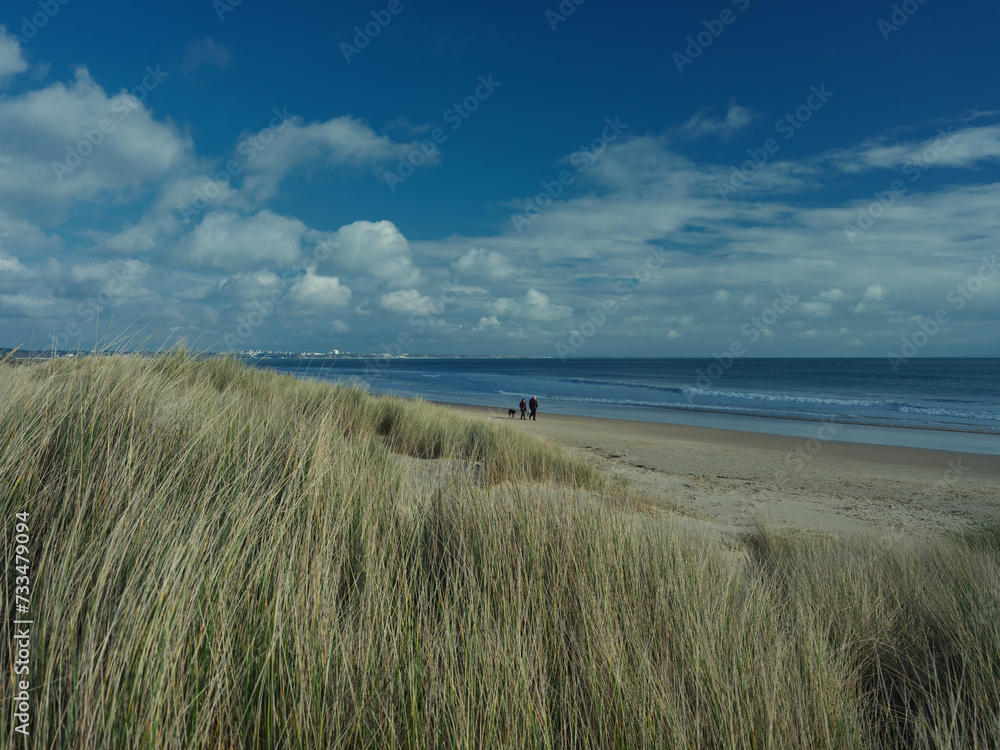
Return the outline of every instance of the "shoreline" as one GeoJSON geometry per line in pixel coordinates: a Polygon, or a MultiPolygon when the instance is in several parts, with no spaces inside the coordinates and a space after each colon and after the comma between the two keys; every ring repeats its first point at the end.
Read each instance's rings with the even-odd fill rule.
{"type": "Polygon", "coordinates": [[[701,407],[693,407],[682,409],[671,407],[658,407],[664,410],[679,413],[717,414],[726,416],[745,417],[755,419],[764,419],[787,420],[799,422],[824,424],[829,423],[894,430],[918,430],[976,435],[991,435],[1000,437],[1000,432],[991,432],[986,430],[962,429],[955,427],[932,426],[866,422],[851,419],[828,422],[822,419],[817,420],[809,417],[784,414],[776,414],[741,412],[722,409],[712,409],[701,407]]]}
{"type": "MultiPolygon", "coordinates": [[[[591,411],[610,409],[653,415],[668,414],[675,415],[675,419],[627,418],[622,421],[686,425],[677,419],[689,415],[699,415],[702,419],[737,420],[766,424],[770,422],[803,425],[835,425],[839,428],[857,428],[861,430],[884,431],[890,434],[904,435],[910,433],[942,434],[972,440],[987,438],[997,438],[997,446],[995,450],[984,455],[1000,455],[1000,431],[957,426],[910,424],[899,424],[888,422],[864,421],[858,418],[834,419],[801,415],[743,411],[720,408],[698,407],[656,406],[626,403],[616,404],[580,401],[576,403],[589,405],[591,411]]],[[[493,407],[478,403],[452,401],[432,399],[418,393],[399,394],[391,391],[377,391],[386,395],[397,395],[403,398],[416,398],[442,404],[458,404],[503,409],[508,407],[493,407]]],[[[595,414],[575,414],[562,411],[564,401],[557,401],[559,411],[547,411],[552,415],[585,417],[603,419],[622,419],[619,417],[606,417],[595,414]]],[[[763,434],[783,434],[797,438],[793,433],[772,433],[749,428],[744,430],[726,427],[713,427],[692,424],[710,429],[728,429],[741,432],[759,432],[763,434]]],[[[870,443],[878,445],[895,445],[895,443],[870,443]]],[[[958,447],[957,452],[968,452],[958,447]]],[[[860,440],[844,442],[866,442],[860,440]]],[[[921,447],[900,445],[900,447],[921,447]]]]}
{"type": "Polygon", "coordinates": [[[1000,456],[936,449],[813,439],[697,426],[544,413],[534,422],[508,418],[506,409],[444,402],[445,407],[476,418],[497,419],[511,423],[515,429],[526,428],[567,448],[572,453],[612,473],[621,474],[653,500],[678,513],[683,521],[705,526],[723,534],[740,533],[761,519],[780,527],[795,527],[822,533],[889,532],[906,536],[930,536],[983,523],[1000,523],[1000,456]]]}
{"type": "MultiPolygon", "coordinates": [[[[1000,454],[1000,432],[1000,418],[992,391],[976,390],[976,400],[958,404],[932,399],[926,402],[920,391],[886,392],[852,388],[845,391],[822,387],[805,400],[816,404],[780,405],[785,399],[757,380],[732,384],[736,391],[729,396],[743,400],[742,406],[710,398],[704,404],[690,392],[686,401],[672,397],[626,396],[621,387],[646,387],[678,393],[686,392],[691,385],[675,365],[689,363],[693,367],[704,359],[641,359],[636,362],[662,362],[675,367],[664,375],[664,388],[634,381],[624,372],[615,371],[613,380],[592,381],[593,373],[579,373],[583,380],[566,373],[553,373],[528,367],[509,369],[498,366],[501,382],[476,380],[492,370],[453,368],[426,363],[460,361],[484,364],[486,357],[411,357],[401,359],[412,364],[406,376],[379,383],[371,380],[371,372],[349,367],[336,368],[338,360],[306,361],[305,370],[317,364],[326,379],[348,383],[360,382],[374,393],[436,401],[505,407],[511,397],[516,402],[526,392],[541,393],[548,412],[603,417],[606,412],[633,412],[627,419],[711,426],[726,422],[758,422],[766,427],[731,426],[735,429],[798,435],[811,424],[834,423],[856,432],[879,431],[886,435],[924,433],[932,435],[921,444],[945,448],[950,435],[958,451],[971,450],[977,438],[998,446],[985,448],[976,452],[1000,454]],[[554,389],[563,378],[599,386],[597,391],[584,393],[554,389]],[[457,371],[473,380],[450,383],[448,378],[457,371]],[[505,379],[517,375],[519,385],[511,391],[504,386],[505,379]],[[445,379],[441,381],[423,381],[416,376],[445,379]],[[861,404],[861,409],[852,411],[851,404],[861,404]],[[798,426],[775,427],[781,423],[798,426]]],[[[918,445],[917,440],[906,438],[902,444],[892,437],[882,439],[866,437],[858,441],[891,444],[918,445]]],[[[276,369],[302,376],[301,366],[290,367],[287,362],[276,369]]],[[[786,400],[800,402],[808,393],[797,391],[786,400]]],[[[627,361],[613,358],[607,361],[620,369],[627,361]]],[[[530,363],[534,358],[517,356],[509,361],[530,363]]],[[[815,359],[788,359],[790,366],[815,359]]],[[[867,371],[860,374],[870,379],[874,373],[867,371]]],[[[253,366],[271,366],[265,360],[253,366]]],[[[993,358],[970,360],[993,362],[993,358]]]]}
{"type": "MultiPolygon", "coordinates": [[[[657,425],[666,428],[705,430],[712,432],[785,438],[798,444],[808,440],[816,440],[815,432],[801,435],[752,429],[753,424],[764,425],[771,421],[810,425],[817,433],[825,427],[834,429],[839,432],[845,428],[861,428],[861,432],[867,430],[880,431],[885,430],[892,434],[903,436],[910,434],[924,436],[940,432],[946,435],[968,436],[974,439],[996,437],[995,443],[991,442],[991,451],[974,450],[967,447],[945,448],[932,446],[870,441],[865,439],[821,438],[819,442],[868,446],[876,448],[898,448],[902,450],[922,450],[939,453],[991,457],[1000,461],[1000,434],[975,430],[966,430],[919,426],[883,425],[851,420],[835,421],[792,416],[753,415],[704,409],[686,410],[664,410],[682,414],[692,413],[706,416],[731,417],[747,420],[747,429],[661,420],[621,418],[588,414],[584,415],[545,411],[545,419],[558,418],[577,419],[640,425],[657,425]]],[[[507,407],[497,407],[463,402],[430,400],[422,397],[399,396],[403,398],[414,398],[445,406],[506,414],[507,407]]]]}

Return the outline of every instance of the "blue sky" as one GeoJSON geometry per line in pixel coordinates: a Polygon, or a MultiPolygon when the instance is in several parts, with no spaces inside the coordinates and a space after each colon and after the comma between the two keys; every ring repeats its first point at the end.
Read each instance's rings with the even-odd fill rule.
{"type": "Polygon", "coordinates": [[[159,4],[13,0],[0,13],[0,346],[73,347],[120,341],[157,346],[183,339],[195,348],[578,356],[872,356],[999,355],[1000,114],[995,37],[1000,7],[961,0],[821,4],[722,0],[677,7],[586,2],[507,3],[495,8],[415,1],[283,5],[227,0],[159,4]]]}

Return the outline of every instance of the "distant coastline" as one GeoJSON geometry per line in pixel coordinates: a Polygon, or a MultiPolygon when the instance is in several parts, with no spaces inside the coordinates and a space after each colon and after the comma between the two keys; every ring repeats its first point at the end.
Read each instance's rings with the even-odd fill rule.
{"type": "Polygon", "coordinates": [[[250,364],[305,378],[361,384],[370,391],[439,402],[511,408],[525,395],[538,395],[545,413],[670,423],[811,438],[826,424],[836,425],[837,440],[994,454],[1000,451],[1000,407],[993,389],[1000,375],[1000,359],[921,359],[912,361],[904,373],[896,374],[884,359],[748,359],[723,368],[710,359],[582,359],[563,362],[533,358],[419,358],[364,360],[339,357],[335,359],[257,359],[250,364]]]}
{"type": "MultiPolygon", "coordinates": [[[[246,350],[227,352],[206,352],[202,356],[219,357],[232,356],[242,360],[277,359],[309,360],[314,359],[344,359],[459,360],[494,359],[521,360],[552,360],[582,362],[593,361],[647,360],[656,361],[691,362],[708,360],[708,357],[653,357],[634,355],[591,357],[577,355],[562,357],[555,355],[423,353],[410,353],[360,352],[333,350],[325,352],[246,350]]],[[[0,357],[11,355],[16,358],[31,358],[46,359],[51,357],[126,354],[140,356],[153,356],[163,351],[120,349],[35,350],[22,347],[0,347],[0,357]]],[[[859,361],[878,359],[870,357],[853,357],[852,356],[794,357],[765,356],[744,358],[750,361],[806,360],[819,361],[848,361],[852,359],[859,361]]],[[[919,360],[930,361],[967,360],[1000,360],[1000,353],[990,354],[966,354],[943,357],[921,356],[919,360]]]]}

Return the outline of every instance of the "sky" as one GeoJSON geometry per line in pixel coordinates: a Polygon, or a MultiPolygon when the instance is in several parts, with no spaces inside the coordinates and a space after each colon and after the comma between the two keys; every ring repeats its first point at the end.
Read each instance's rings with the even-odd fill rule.
{"type": "Polygon", "coordinates": [[[408,1],[268,4],[257,0],[180,0],[164,3],[6,0],[0,13],[0,346],[33,348],[158,347],[184,342],[192,349],[582,357],[1000,356],[1000,246],[1000,51],[995,43],[1000,6],[968,0],[822,3],[711,0],[687,4],[614,4],[598,0],[486,3],[408,1]]]}

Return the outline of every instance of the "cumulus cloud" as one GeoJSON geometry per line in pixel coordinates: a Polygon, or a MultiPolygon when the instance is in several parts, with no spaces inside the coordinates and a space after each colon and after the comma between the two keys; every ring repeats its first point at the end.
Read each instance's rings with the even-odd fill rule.
{"type": "Polygon", "coordinates": [[[483,248],[471,248],[449,265],[454,272],[461,276],[479,277],[494,280],[503,280],[515,275],[516,270],[502,253],[487,250],[483,248]]]}
{"type": "MultiPolygon", "coordinates": [[[[602,327],[601,353],[630,353],[627,335],[654,336],[678,355],[707,356],[774,300],[777,286],[802,300],[761,333],[761,354],[822,353],[863,340],[868,354],[899,338],[898,328],[943,304],[948,291],[975,272],[983,252],[1000,240],[1000,183],[988,171],[1000,150],[1000,126],[956,127],[949,145],[934,135],[903,141],[885,136],[810,158],[768,161],[746,186],[719,200],[717,182],[730,165],[692,161],[669,136],[635,136],[612,143],[579,176],[578,188],[563,194],[522,231],[409,242],[393,221],[357,220],[332,232],[313,229],[285,208],[298,204],[293,169],[371,177],[381,162],[406,156],[411,146],[380,135],[354,116],[309,123],[283,112],[270,127],[267,116],[234,141],[231,155],[243,169],[186,223],[176,213],[224,162],[199,155],[183,127],[153,111],[159,93],[150,90],[143,101],[106,90],[81,67],[72,78],[0,100],[0,329],[15,330],[11,321],[28,320],[12,336],[65,323],[78,304],[106,285],[110,259],[143,260],[146,271],[132,291],[145,290],[161,319],[234,330],[238,313],[282,290],[288,305],[255,333],[254,347],[313,348],[310,337],[352,332],[351,348],[364,348],[399,315],[433,313],[436,290],[448,288],[458,296],[447,312],[468,343],[503,351],[551,348],[550,335],[568,334],[574,310],[595,310],[608,299],[621,307],[602,327]],[[929,177],[913,185],[853,244],[842,230],[891,178],[872,169],[903,169],[939,146],[934,164],[977,170],[942,184],[929,177]],[[60,183],[50,165],[116,106],[129,115],[60,183]],[[872,313],[863,332],[851,313],[872,313]],[[268,201],[281,197],[283,216],[268,201]],[[512,282],[531,278],[530,289],[512,282]]],[[[726,138],[748,126],[753,115],[735,103],[721,119],[701,112],[685,125],[687,136],[726,138]]],[[[25,69],[23,50],[0,55],[0,80],[25,69]]],[[[966,336],[957,318],[949,341],[971,352],[969,341],[991,341],[990,333],[966,336]]],[[[422,333],[424,350],[448,351],[441,327],[422,333]]],[[[988,313],[995,296],[984,290],[976,309],[988,313]]]]}
{"type": "Polygon", "coordinates": [[[850,308],[851,312],[857,314],[879,310],[884,310],[887,306],[883,303],[889,289],[880,284],[875,284],[867,287],[863,295],[863,300],[850,308]]]}
{"type": "MultiPolygon", "coordinates": [[[[9,204],[58,205],[105,198],[114,199],[124,191],[133,191],[165,177],[189,155],[193,143],[173,125],[157,121],[144,103],[127,91],[110,97],[93,79],[86,67],[78,67],[70,83],[59,82],[18,96],[0,100],[0,131],[5,135],[0,144],[0,198],[9,204]]],[[[146,98],[154,95],[141,86],[142,76],[136,85],[146,98]]],[[[152,87],[156,77],[148,73],[144,78],[152,87]]]]}
{"type": "Polygon", "coordinates": [[[118,260],[98,262],[80,263],[66,267],[62,276],[62,286],[64,290],[68,289],[77,293],[96,294],[104,287],[112,286],[114,280],[118,284],[113,284],[115,296],[142,296],[143,290],[135,288],[147,276],[150,270],[149,264],[133,259],[123,261],[118,260]]]}
{"type": "Polygon", "coordinates": [[[208,213],[194,230],[183,236],[172,253],[176,261],[225,270],[250,270],[269,265],[290,266],[300,258],[302,237],[307,227],[299,220],[279,215],[266,209],[248,217],[230,211],[208,213]]]}
{"type": "Polygon", "coordinates": [[[539,322],[549,322],[569,318],[573,313],[573,307],[553,303],[548,295],[536,289],[532,288],[527,291],[523,299],[519,301],[511,298],[499,298],[487,306],[486,312],[490,313],[487,320],[491,317],[523,319],[539,322]]]}
{"type": "Polygon", "coordinates": [[[123,254],[143,254],[148,253],[159,247],[163,242],[175,233],[179,223],[174,216],[153,216],[147,215],[134,224],[126,225],[116,232],[104,232],[93,230],[84,233],[104,249],[123,254]]]}
{"type": "Polygon", "coordinates": [[[0,311],[15,317],[40,318],[48,314],[55,302],[50,298],[28,293],[18,293],[16,294],[0,294],[0,311]]]}
{"type": "Polygon", "coordinates": [[[118,260],[106,261],[87,259],[62,263],[50,258],[44,265],[27,266],[10,280],[13,284],[4,283],[8,281],[7,274],[0,274],[0,291],[7,291],[20,298],[22,312],[36,318],[53,317],[52,324],[61,326],[76,316],[79,303],[100,299],[101,308],[117,308],[139,302],[144,306],[149,304],[152,294],[145,283],[149,276],[150,266],[135,260],[124,261],[118,260]]]}
{"type": "Polygon", "coordinates": [[[39,227],[24,218],[16,218],[0,209],[0,247],[5,246],[22,257],[31,254],[56,251],[64,246],[64,241],[60,236],[48,234],[39,227]]]}
{"type": "Polygon", "coordinates": [[[522,315],[530,320],[541,322],[553,321],[568,318],[573,314],[573,307],[553,303],[548,295],[535,289],[528,289],[522,304],[522,315]]]}
{"type": "Polygon", "coordinates": [[[348,306],[353,292],[340,282],[339,278],[321,276],[309,271],[294,282],[289,293],[289,298],[294,302],[306,307],[319,310],[326,308],[342,308],[348,306]]]}
{"type": "Polygon", "coordinates": [[[318,241],[328,257],[321,262],[321,267],[335,273],[348,272],[367,276],[391,288],[411,287],[420,280],[419,270],[413,265],[411,251],[408,241],[391,221],[382,220],[377,222],[359,221],[340,228],[337,232],[317,237],[318,241]]]}
{"type": "MultiPolygon", "coordinates": [[[[223,185],[210,176],[220,172],[217,163],[198,157],[190,136],[171,121],[153,115],[158,86],[171,74],[158,67],[145,70],[132,87],[117,94],[107,90],[81,65],[68,80],[47,84],[0,100],[0,286],[7,316],[50,316],[60,326],[79,300],[92,296],[108,283],[104,272],[123,263],[104,259],[118,255],[148,271],[153,263],[158,273],[141,277],[155,289],[135,285],[115,298],[125,299],[134,292],[148,295],[147,303],[165,305],[161,318],[213,325],[233,318],[229,311],[285,290],[292,317],[307,310],[349,307],[354,280],[388,289],[408,289],[421,280],[408,241],[390,221],[357,221],[332,234],[311,229],[298,219],[264,208],[286,175],[298,167],[329,169],[373,164],[409,153],[410,146],[379,135],[355,117],[339,117],[313,124],[277,111],[272,126],[242,135],[233,148],[242,169],[223,185]],[[68,233],[65,228],[73,213],[94,205],[115,206],[68,233]],[[186,215],[177,213],[211,182],[217,189],[211,199],[186,215]],[[321,258],[321,246],[330,252],[322,267],[306,265],[307,251],[321,258]],[[290,284],[279,279],[275,270],[291,269],[297,274],[290,284]],[[46,231],[20,217],[42,215],[46,231]]],[[[225,46],[207,37],[189,46],[181,70],[190,73],[206,65],[225,67],[232,57],[225,46]]],[[[0,83],[29,67],[17,42],[0,26],[0,83]]],[[[334,332],[350,331],[349,323],[341,320],[325,324],[334,332]]]]}
{"type": "MultiPolygon", "coordinates": [[[[440,243],[420,243],[421,250],[455,259],[455,247],[487,248],[524,263],[524,275],[555,304],[572,304],[583,297],[591,305],[603,293],[614,294],[614,283],[629,284],[644,279],[628,303],[658,321],[685,314],[698,319],[697,330],[689,332],[669,322],[663,330],[683,331],[685,345],[695,347],[734,335],[746,321],[748,313],[770,305],[778,287],[808,302],[785,313],[775,327],[818,331],[818,338],[840,335],[844,316],[852,312],[878,313],[881,332],[926,305],[928,279],[935,279],[940,300],[979,266],[984,242],[1000,239],[1000,215],[994,209],[1000,198],[1000,183],[940,185],[927,180],[910,189],[865,234],[862,241],[851,244],[842,228],[856,217],[857,204],[820,193],[804,202],[733,193],[727,203],[719,200],[711,165],[697,165],[677,155],[665,139],[640,137],[611,145],[586,175],[596,190],[554,203],[519,235],[454,237],[440,243]],[[894,293],[884,284],[871,284],[871,278],[893,278],[894,293]],[[663,251],[652,258],[651,242],[663,251]],[[731,305],[732,300],[742,301],[748,308],[731,305]]],[[[508,292],[476,312],[499,321],[523,319],[523,299],[508,292]]],[[[837,167],[807,160],[791,164],[818,175],[832,175],[837,167]]],[[[605,330],[613,347],[616,333],[627,334],[625,315],[608,322],[605,330]]],[[[871,203],[871,179],[878,188],[881,178],[869,178],[855,189],[860,202],[871,203]]],[[[776,353],[791,337],[764,331],[762,339],[773,339],[776,353]]],[[[868,336],[869,348],[888,335],[868,336]]],[[[822,190],[822,180],[809,189],[822,190]]],[[[853,329],[842,344],[858,333],[853,329]]]]}
{"type": "Polygon", "coordinates": [[[434,301],[429,297],[414,289],[396,291],[381,295],[378,300],[380,305],[383,309],[402,314],[411,314],[426,315],[431,314],[434,301]]]}
{"type": "Polygon", "coordinates": [[[519,316],[522,308],[521,304],[511,298],[501,297],[486,306],[486,311],[492,314],[488,317],[495,318],[499,317],[510,318],[515,318],[519,316]]]}
{"type": "Polygon", "coordinates": [[[880,284],[870,285],[865,291],[863,298],[866,301],[880,301],[885,298],[887,291],[886,287],[880,284]]]}
{"type": "Polygon", "coordinates": [[[0,87],[4,84],[7,79],[19,73],[26,71],[28,66],[19,42],[14,36],[9,34],[5,26],[0,23],[0,87]]]}
{"type": "Polygon", "coordinates": [[[661,318],[659,322],[666,326],[671,327],[677,326],[686,327],[691,325],[694,321],[694,316],[690,315],[669,315],[661,318]]]}
{"type": "Polygon", "coordinates": [[[211,296],[222,299],[240,302],[266,298],[273,293],[282,291],[282,284],[278,275],[270,271],[259,270],[248,273],[238,273],[222,278],[212,291],[211,296]]]}
{"type": "MultiPolygon", "coordinates": [[[[348,166],[372,165],[389,160],[403,158],[412,150],[414,144],[398,143],[385,136],[376,134],[366,123],[346,115],[321,122],[304,123],[301,118],[285,112],[276,111],[271,123],[261,130],[242,136],[235,150],[235,157],[246,161],[246,176],[243,183],[243,191],[260,202],[272,196],[285,176],[295,169],[302,166],[334,168],[348,166]]],[[[433,153],[429,158],[433,162],[437,157],[433,153]]]]}
{"type": "Polygon", "coordinates": [[[26,271],[25,267],[17,258],[0,251],[0,273],[11,276],[26,271]]]}
{"type": "Polygon", "coordinates": [[[829,302],[821,301],[802,302],[800,308],[804,314],[825,318],[832,315],[832,307],[829,302]]]}

